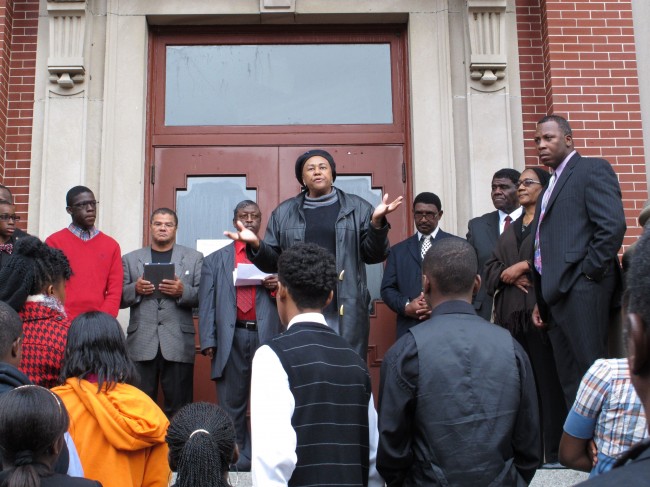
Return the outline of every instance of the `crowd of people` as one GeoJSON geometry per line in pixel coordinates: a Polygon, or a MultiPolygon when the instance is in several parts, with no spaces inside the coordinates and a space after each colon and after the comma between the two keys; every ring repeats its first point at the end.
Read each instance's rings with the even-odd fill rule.
{"type": "MultiPolygon", "coordinates": [[[[296,160],[295,175],[304,191],[279,205],[270,216],[264,239],[260,238],[261,212],[255,201],[243,200],[234,207],[231,243],[207,256],[175,242],[179,216],[170,208],[156,208],[149,220],[150,245],[123,255],[118,243],[95,227],[98,203],[91,189],[75,185],[65,196],[71,224],[43,241],[19,231],[11,191],[0,186],[0,487],[26,486],[201,487],[229,485],[229,471],[251,471],[255,486],[355,485],[360,486],[528,486],[538,468],[571,468],[591,472],[586,485],[649,485],[650,443],[645,411],[650,407],[650,229],[625,257],[625,279],[618,256],[626,229],[620,186],[611,165],[603,159],[583,157],[574,149],[572,129],[565,119],[552,114],[539,120],[534,140],[542,167],[497,170],[490,190],[495,211],[469,220],[466,239],[441,230],[442,200],[432,192],[419,193],[411,203],[416,233],[390,248],[388,216],[403,203],[385,195],[377,207],[334,186],[337,165],[329,152],[311,149],[296,160]],[[365,265],[386,261],[380,296],[396,315],[396,341],[382,360],[376,409],[367,362],[370,303],[365,265]],[[198,308],[200,350],[210,361],[219,404],[192,403],[195,350],[194,308],[198,308]],[[608,357],[608,332],[622,319],[629,357],[608,357]],[[252,263],[269,276],[253,285],[235,280],[238,266],[252,263]],[[126,335],[116,318],[120,307],[131,310],[126,335]]],[[[642,227],[650,211],[640,216],[642,227]]]]}

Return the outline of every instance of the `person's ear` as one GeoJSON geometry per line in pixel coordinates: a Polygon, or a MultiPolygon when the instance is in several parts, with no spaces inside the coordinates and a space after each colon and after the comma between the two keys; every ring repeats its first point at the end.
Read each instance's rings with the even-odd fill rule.
{"type": "Polygon", "coordinates": [[[72,215],[73,211],[72,207],[68,206],[66,206],[66,212],[70,215],[72,215]]]}
{"type": "Polygon", "coordinates": [[[279,281],[278,282],[278,286],[276,292],[276,300],[286,300],[288,291],[286,287],[279,281]]]}
{"type": "Polygon", "coordinates": [[[235,443],[235,446],[232,457],[231,462],[233,465],[237,463],[239,459],[240,455],[240,451],[237,443],[235,443]]]}
{"type": "Polygon", "coordinates": [[[22,335],[16,339],[12,344],[11,353],[12,357],[17,359],[21,357],[22,349],[22,335]]]}
{"type": "Polygon", "coordinates": [[[626,318],[629,336],[629,357],[628,357],[631,373],[638,375],[645,375],[650,368],[650,335],[646,330],[643,322],[638,314],[634,313],[628,313],[626,318]]]}
{"type": "Polygon", "coordinates": [[[51,284],[47,286],[46,290],[46,294],[49,296],[50,296],[54,295],[55,289],[54,291],[54,286],[51,284]]]}
{"type": "Polygon", "coordinates": [[[431,288],[431,284],[429,278],[424,274],[422,274],[422,286],[423,292],[425,296],[429,294],[431,288]]]}
{"type": "Polygon", "coordinates": [[[473,296],[477,295],[480,289],[482,283],[481,281],[481,277],[478,273],[475,277],[474,281],[473,288],[472,292],[473,296]]]}
{"type": "Polygon", "coordinates": [[[63,448],[63,443],[64,445],[65,440],[63,435],[61,435],[54,443],[51,447],[50,450],[51,453],[54,458],[58,458],[59,455],[63,448]]]}
{"type": "Polygon", "coordinates": [[[333,300],[334,294],[333,289],[329,294],[326,302],[324,307],[323,308],[327,307],[331,302],[333,300]]]}

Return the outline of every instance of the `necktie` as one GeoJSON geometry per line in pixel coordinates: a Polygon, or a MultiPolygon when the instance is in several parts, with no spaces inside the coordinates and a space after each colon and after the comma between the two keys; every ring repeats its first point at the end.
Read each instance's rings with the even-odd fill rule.
{"type": "Polygon", "coordinates": [[[512,221],[512,219],[508,214],[505,218],[504,223],[504,227],[503,231],[505,232],[508,228],[510,225],[512,221]]]}
{"type": "Polygon", "coordinates": [[[423,260],[428,250],[430,249],[431,245],[431,236],[423,235],[421,238],[421,257],[423,260]]]}
{"type": "Polygon", "coordinates": [[[13,244],[0,244],[0,252],[4,252],[8,254],[12,254],[13,250],[13,244]]]}
{"type": "Polygon", "coordinates": [[[534,244],[534,266],[537,271],[541,276],[542,273],[542,267],[541,252],[539,238],[539,231],[546,209],[549,200],[554,187],[555,181],[555,173],[551,176],[548,187],[543,196],[540,214],[536,230],[534,244]]]}
{"type": "Polygon", "coordinates": [[[238,287],[236,295],[237,307],[243,314],[251,310],[253,306],[253,300],[252,298],[253,290],[252,286],[242,286],[238,287]]]}

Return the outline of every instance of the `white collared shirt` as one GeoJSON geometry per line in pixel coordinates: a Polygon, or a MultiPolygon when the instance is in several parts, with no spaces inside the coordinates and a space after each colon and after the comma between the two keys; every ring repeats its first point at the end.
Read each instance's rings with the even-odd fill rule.
{"type": "Polygon", "coordinates": [[[510,215],[511,219],[511,223],[518,219],[521,215],[523,211],[523,207],[519,206],[516,210],[508,214],[501,210],[499,210],[499,234],[501,235],[505,228],[505,218],[510,215]]]}
{"type": "MultiPolygon", "coordinates": [[[[429,235],[432,238],[430,239],[435,239],[440,228],[439,224],[429,235]]],[[[424,235],[425,234],[423,234],[418,231],[417,230],[418,240],[419,242],[424,235]]]]}
{"type": "MultiPolygon", "coordinates": [[[[251,383],[251,407],[252,475],[253,485],[259,487],[287,486],[295,468],[297,460],[296,450],[297,438],[291,422],[295,406],[295,399],[290,389],[288,377],[276,353],[268,345],[262,345],[254,355],[251,383]]],[[[368,406],[369,448],[369,487],[383,487],[385,483],[376,469],[376,458],[378,443],[377,415],[372,394],[368,406]]],[[[327,326],[324,316],[320,313],[304,313],[296,316],[290,321],[287,328],[298,322],[315,322],[327,326]]]]}

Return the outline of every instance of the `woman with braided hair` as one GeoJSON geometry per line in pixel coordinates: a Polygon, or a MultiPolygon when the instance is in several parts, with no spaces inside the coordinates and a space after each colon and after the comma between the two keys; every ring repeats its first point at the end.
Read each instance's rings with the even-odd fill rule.
{"type": "Polygon", "coordinates": [[[54,393],[40,386],[25,385],[0,395],[0,450],[4,469],[0,474],[0,487],[102,487],[99,482],[79,478],[75,478],[53,472],[53,466],[64,444],[64,433],[68,430],[69,420],[66,408],[54,393]]]}
{"type": "Polygon", "coordinates": [[[185,405],[172,419],[165,438],[169,448],[169,461],[171,470],[177,473],[177,480],[173,487],[226,487],[230,485],[228,481],[229,465],[237,462],[239,455],[233,423],[229,416],[217,405],[203,402],[185,405]]]}
{"type": "Polygon", "coordinates": [[[28,270],[29,277],[23,276],[20,282],[26,298],[18,310],[23,323],[24,336],[22,357],[20,368],[34,384],[49,388],[57,385],[63,359],[66,341],[70,322],[64,310],[66,283],[72,273],[68,260],[62,251],[48,246],[35,237],[27,236],[20,239],[16,245],[12,257],[13,265],[19,260],[21,266],[28,270]]]}

